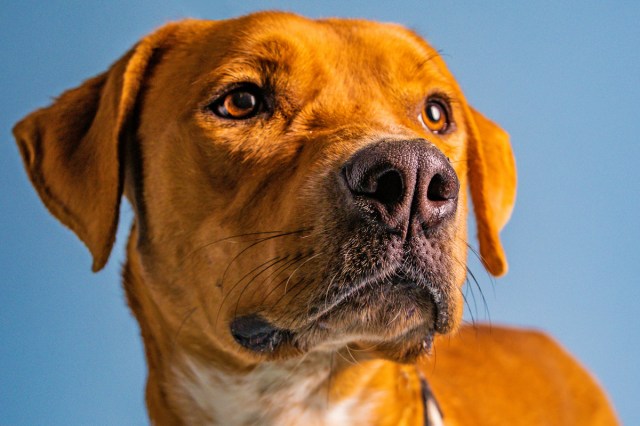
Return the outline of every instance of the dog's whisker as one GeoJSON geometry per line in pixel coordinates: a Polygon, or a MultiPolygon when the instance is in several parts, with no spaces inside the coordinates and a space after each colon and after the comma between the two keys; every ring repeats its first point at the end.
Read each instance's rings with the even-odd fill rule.
{"type": "Polygon", "coordinates": [[[350,357],[353,361],[354,365],[358,365],[360,364],[353,355],[350,348],[349,344],[347,344],[346,343],[345,348],[350,357]]]}
{"type": "Polygon", "coordinates": [[[477,302],[474,289],[471,285],[470,280],[468,276],[466,276],[465,279],[464,284],[465,282],[464,289],[464,295],[465,297],[470,294],[473,302],[473,311],[470,306],[469,308],[469,313],[473,315],[474,313],[477,317],[478,315],[478,311],[477,302]]]}
{"type": "MultiPolygon", "coordinates": [[[[233,257],[227,266],[220,279],[220,286],[223,287],[225,278],[231,266],[231,264],[250,249],[263,242],[286,236],[296,235],[307,230],[305,227],[304,229],[271,235],[267,237],[261,238],[246,247],[233,257]]],[[[240,282],[262,265],[260,265],[253,269],[237,282],[227,291],[225,293],[221,302],[220,302],[218,311],[215,322],[217,324],[222,307],[230,295],[240,282]]],[[[266,262],[274,261],[276,258],[266,262]]]]}
{"type": "Polygon", "coordinates": [[[354,366],[357,365],[357,362],[350,360],[342,354],[340,350],[337,350],[335,353],[339,356],[346,362],[349,364],[354,366]]]}
{"type": "MultiPolygon", "coordinates": [[[[238,297],[237,304],[241,302],[240,300],[247,289],[252,285],[258,282],[257,280],[258,276],[270,268],[271,268],[277,264],[283,262],[283,263],[268,274],[260,282],[260,284],[263,284],[272,277],[276,279],[278,275],[298,260],[298,258],[289,259],[290,255],[286,255],[280,260],[274,264],[269,266],[266,270],[261,272],[253,277],[245,286],[238,297]]],[[[264,298],[266,299],[272,292],[268,292],[264,298]]],[[[237,310],[237,305],[236,306],[236,312],[237,310]]]]}
{"type": "Polygon", "coordinates": [[[179,336],[184,327],[186,323],[196,311],[198,307],[193,307],[195,308],[190,309],[183,318],[175,334],[172,343],[173,352],[176,348],[178,344],[178,342],[179,336]]]}
{"type": "MultiPolygon", "coordinates": [[[[460,261],[456,256],[452,256],[453,260],[466,270],[466,274],[467,276],[465,280],[466,287],[470,292],[474,300],[474,304],[476,315],[478,314],[477,303],[476,305],[475,294],[471,285],[471,281],[473,283],[480,293],[482,300],[485,313],[490,324],[491,321],[489,307],[483,290],[477,278],[466,262],[460,261]],[[470,275],[471,279],[468,279],[470,275]]],[[[457,239],[463,243],[473,255],[477,257],[480,261],[483,269],[489,278],[495,295],[495,280],[489,273],[483,263],[481,255],[464,239],[458,237],[457,239]]]]}
{"type": "Polygon", "coordinates": [[[471,317],[471,321],[475,326],[475,320],[473,312],[467,298],[462,289],[459,289],[460,293],[463,299],[464,303],[467,307],[469,313],[471,317]]]}
{"type": "Polygon", "coordinates": [[[486,262],[484,258],[472,245],[467,242],[469,241],[462,240],[469,250],[480,262],[484,271],[492,286],[493,287],[495,287],[495,279],[490,273],[487,269],[485,265],[486,262]]]}
{"type": "MultiPolygon", "coordinates": [[[[460,287],[459,291],[463,298],[466,306],[469,313],[472,317],[473,322],[475,323],[474,312],[477,316],[478,311],[476,299],[475,294],[472,287],[471,287],[468,275],[465,275],[464,286],[464,291],[460,287]],[[473,311],[466,296],[466,292],[470,293],[473,300],[473,311]]],[[[456,255],[451,258],[461,267],[465,269],[465,273],[469,271],[465,263],[459,260],[456,255]]],[[[488,307],[485,300],[485,309],[488,310],[488,307]]],[[[483,291],[480,289],[481,293],[483,291]]]]}
{"type": "Polygon", "coordinates": [[[295,273],[307,263],[316,258],[323,254],[322,253],[318,253],[310,257],[303,262],[290,274],[288,279],[286,283],[285,284],[284,292],[286,295],[287,291],[287,288],[288,284],[295,273]]]}
{"type": "MultiPolygon", "coordinates": [[[[262,235],[273,234],[281,235],[289,233],[286,231],[261,231],[259,232],[253,232],[241,234],[237,234],[218,239],[214,241],[206,243],[202,245],[197,247],[190,251],[179,260],[179,264],[184,261],[196,253],[203,250],[223,242],[244,243],[255,241],[257,239],[250,239],[247,241],[235,241],[233,240],[245,237],[262,235]]],[[[306,230],[302,229],[298,232],[303,232],[306,230]]],[[[265,237],[260,237],[258,240],[265,237]]]]}
{"type": "MultiPolygon", "coordinates": [[[[490,314],[487,301],[485,297],[482,289],[478,281],[473,273],[469,267],[467,265],[466,269],[468,273],[471,277],[476,287],[480,293],[483,303],[486,315],[489,322],[491,322],[490,314]]],[[[469,283],[469,279],[467,277],[467,283],[469,283]]]]}
{"type": "Polygon", "coordinates": [[[370,344],[369,346],[358,348],[351,348],[350,350],[354,352],[362,352],[366,353],[378,349],[381,343],[382,342],[369,342],[370,344]]]}
{"type": "MultiPolygon", "coordinates": [[[[307,258],[306,255],[299,254],[293,258],[286,262],[278,268],[280,270],[272,277],[275,279],[291,267],[293,267],[298,264],[298,262],[303,260],[307,258]]],[[[269,298],[279,287],[283,283],[289,278],[285,278],[275,285],[265,294],[264,299],[266,302],[269,298]]],[[[271,308],[274,306],[272,304],[271,308]]]]}
{"type": "MultiPolygon", "coordinates": [[[[244,243],[253,243],[238,254],[232,261],[244,253],[244,251],[264,241],[280,237],[295,235],[300,233],[304,233],[311,228],[303,228],[295,231],[280,232],[282,231],[270,231],[254,232],[234,235],[219,239],[199,247],[191,251],[186,255],[181,258],[178,262],[177,268],[179,269],[183,268],[187,260],[189,260],[193,255],[202,250],[222,242],[228,242],[241,243],[241,241],[232,241],[234,239],[249,236],[272,234],[268,237],[261,237],[256,239],[252,239],[248,241],[242,241],[244,243]]],[[[219,281],[221,287],[224,277],[224,273],[222,278],[219,281]]],[[[226,275],[230,263],[225,271],[226,275]]],[[[174,285],[174,282],[170,283],[174,285]]]]}
{"type": "Polygon", "coordinates": [[[282,262],[287,260],[289,256],[285,255],[286,256],[281,256],[276,258],[275,262],[265,262],[263,267],[256,273],[249,280],[244,286],[237,298],[233,317],[237,316],[238,307],[243,296],[246,291],[257,278],[263,273],[267,271],[272,267],[282,262]]]}
{"type": "MultiPolygon", "coordinates": [[[[294,284],[290,290],[293,290],[299,286],[301,286],[299,290],[294,294],[289,293],[285,293],[272,305],[272,309],[276,307],[289,295],[289,300],[292,301],[296,300],[299,295],[308,288],[307,286],[311,281],[301,280],[294,284]]],[[[289,323],[289,329],[296,322],[298,321],[298,318],[293,317],[289,323]]],[[[282,320],[287,313],[283,312],[276,320],[277,323],[282,320]]]]}
{"type": "MultiPolygon", "coordinates": [[[[293,267],[297,267],[300,263],[307,259],[312,255],[306,254],[308,255],[299,255],[280,272],[276,276],[276,277],[280,275],[284,272],[293,267]]],[[[285,284],[289,279],[288,274],[287,276],[274,285],[271,289],[266,295],[265,299],[266,301],[268,296],[269,296],[278,290],[280,290],[281,286],[285,284]]],[[[273,309],[281,299],[284,295],[283,293],[274,303],[270,305],[269,309],[273,309]]],[[[292,289],[296,287],[297,283],[291,288],[292,289]]]]}
{"type": "MultiPolygon", "coordinates": [[[[287,286],[292,276],[302,265],[315,258],[323,254],[321,252],[314,255],[308,255],[302,260],[302,264],[295,269],[287,278],[279,282],[273,289],[279,288],[283,284],[285,285],[285,289],[283,293],[271,306],[271,309],[275,307],[286,297],[288,293],[297,288],[300,284],[305,282],[304,279],[297,282],[287,290],[287,286]]],[[[290,298],[290,300],[295,300],[297,296],[302,292],[300,291],[290,298]]],[[[302,291],[304,291],[304,287],[303,285],[302,291]]]]}
{"type": "Polygon", "coordinates": [[[333,283],[336,277],[338,276],[339,272],[335,272],[337,273],[334,273],[329,283],[326,287],[324,299],[324,310],[326,311],[328,308],[328,299],[330,290],[333,288],[333,283]]]}
{"type": "MultiPolygon", "coordinates": [[[[487,301],[479,281],[473,272],[468,265],[464,265],[467,272],[467,274],[471,276],[473,282],[480,292],[487,317],[489,322],[491,321],[490,317],[490,313],[487,301]]],[[[480,255],[469,243],[465,241],[465,244],[472,253],[480,260],[486,275],[489,279],[490,284],[495,296],[495,280],[489,273],[484,264],[480,255]]]]}
{"type": "Polygon", "coordinates": [[[441,50],[437,50],[437,51],[429,55],[425,58],[417,62],[413,67],[414,72],[416,73],[420,73],[424,72],[427,65],[431,63],[434,59],[440,56],[441,56],[442,52],[441,50]]]}
{"type": "Polygon", "coordinates": [[[281,257],[276,257],[266,261],[252,269],[244,275],[226,291],[220,303],[217,315],[216,316],[215,324],[217,325],[222,308],[237,286],[249,276],[253,273],[266,265],[278,260],[281,257]]]}
{"type": "Polygon", "coordinates": [[[270,236],[262,238],[251,244],[242,250],[231,259],[224,271],[222,275],[221,280],[223,282],[232,264],[245,253],[250,249],[258,245],[267,241],[270,241],[274,239],[298,234],[304,231],[300,230],[297,230],[270,236]]]}

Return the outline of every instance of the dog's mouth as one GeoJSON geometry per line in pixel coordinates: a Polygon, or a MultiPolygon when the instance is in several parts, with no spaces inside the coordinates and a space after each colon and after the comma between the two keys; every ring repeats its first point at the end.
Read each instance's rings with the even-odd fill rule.
{"type": "Polygon", "coordinates": [[[436,333],[444,334],[450,330],[448,307],[442,296],[425,286],[409,280],[390,281],[390,279],[368,282],[349,288],[332,299],[332,303],[325,304],[321,308],[313,308],[309,316],[291,329],[281,328],[261,315],[253,314],[236,317],[230,324],[231,334],[238,344],[252,352],[265,355],[277,355],[286,347],[302,353],[319,348],[334,350],[340,345],[349,344],[364,347],[376,347],[378,352],[398,360],[409,359],[421,353],[430,351],[436,333]]]}
{"type": "Polygon", "coordinates": [[[259,315],[252,314],[245,316],[237,317],[231,323],[230,327],[231,333],[236,342],[247,349],[257,353],[272,353],[284,343],[290,341],[292,336],[292,331],[277,328],[259,315]]]}

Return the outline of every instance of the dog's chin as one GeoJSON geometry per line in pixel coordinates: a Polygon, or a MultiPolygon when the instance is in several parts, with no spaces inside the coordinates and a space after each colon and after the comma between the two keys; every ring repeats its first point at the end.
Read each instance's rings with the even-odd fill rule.
{"type": "Polygon", "coordinates": [[[323,330],[314,330],[299,337],[299,345],[307,351],[314,350],[328,352],[340,351],[346,348],[349,357],[361,360],[382,358],[398,362],[408,363],[414,361],[418,356],[429,354],[431,349],[436,332],[433,326],[433,322],[429,321],[416,325],[411,322],[398,320],[394,327],[387,329],[380,327],[352,327],[352,329],[360,329],[360,332],[342,333],[338,329],[334,332],[323,330]]]}
{"type": "Polygon", "coordinates": [[[312,310],[318,313],[290,328],[280,327],[261,316],[252,314],[236,318],[232,321],[230,329],[235,341],[250,352],[268,359],[283,359],[313,351],[334,352],[346,347],[357,353],[359,358],[382,358],[400,362],[411,362],[420,355],[429,353],[435,334],[447,332],[451,327],[445,306],[436,304],[433,295],[426,289],[407,282],[397,283],[385,282],[372,285],[353,293],[328,309],[321,307],[312,310]]]}
{"type": "Polygon", "coordinates": [[[347,298],[328,311],[314,318],[297,339],[299,347],[306,351],[313,350],[323,350],[332,351],[347,347],[358,353],[358,358],[383,358],[401,362],[409,362],[421,354],[427,353],[431,348],[434,335],[446,328],[440,317],[446,316],[445,307],[436,304],[433,295],[425,288],[410,282],[379,281],[371,284],[347,298]]]}

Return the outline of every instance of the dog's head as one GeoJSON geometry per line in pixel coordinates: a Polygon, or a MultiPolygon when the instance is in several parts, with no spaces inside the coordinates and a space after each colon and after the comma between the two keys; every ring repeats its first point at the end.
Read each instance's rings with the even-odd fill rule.
{"type": "Polygon", "coordinates": [[[394,360],[410,360],[428,346],[434,334],[454,330],[461,318],[467,252],[466,195],[469,184],[478,226],[480,252],[487,269],[496,277],[507,270],[498,234],[510,215],[515,195],[515,169],[507,134],[469,106],[438,53],[412,32],[396,25],[350,20],[310,20],[290,14],[262,13],[228,21],[186,21],[166,26],[141,41],[106,72],[63,94],[53,105],[27,116],[14,130],[31,179],[50,211],[81,238],[92,252],[94,271],[104,267],[113,244],[123,190],[137,214],[128,259],[137,265],[156,313],[168,329],[179,330],[179,338],[201,350],[216,350],[246,361],[277,358],[317,349],[333,349],[347,344],[394,360]]]}

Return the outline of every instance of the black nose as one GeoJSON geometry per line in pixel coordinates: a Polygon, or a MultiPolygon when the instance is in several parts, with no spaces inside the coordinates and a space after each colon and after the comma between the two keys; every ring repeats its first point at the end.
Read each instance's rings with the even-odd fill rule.
{"type": "Polygon", "coordinates": [[[423,139],[415,140],[382,140],[366,147],[357,152],[347,161],[342,170],[342,178],[346,184],[348,207],[354,207],[362,213],[370,216],[393,230],[412,233],[419,227],[427,233],[455,214],[459,189],[459,180],[449,161],[439,149],[423,139]]]}

